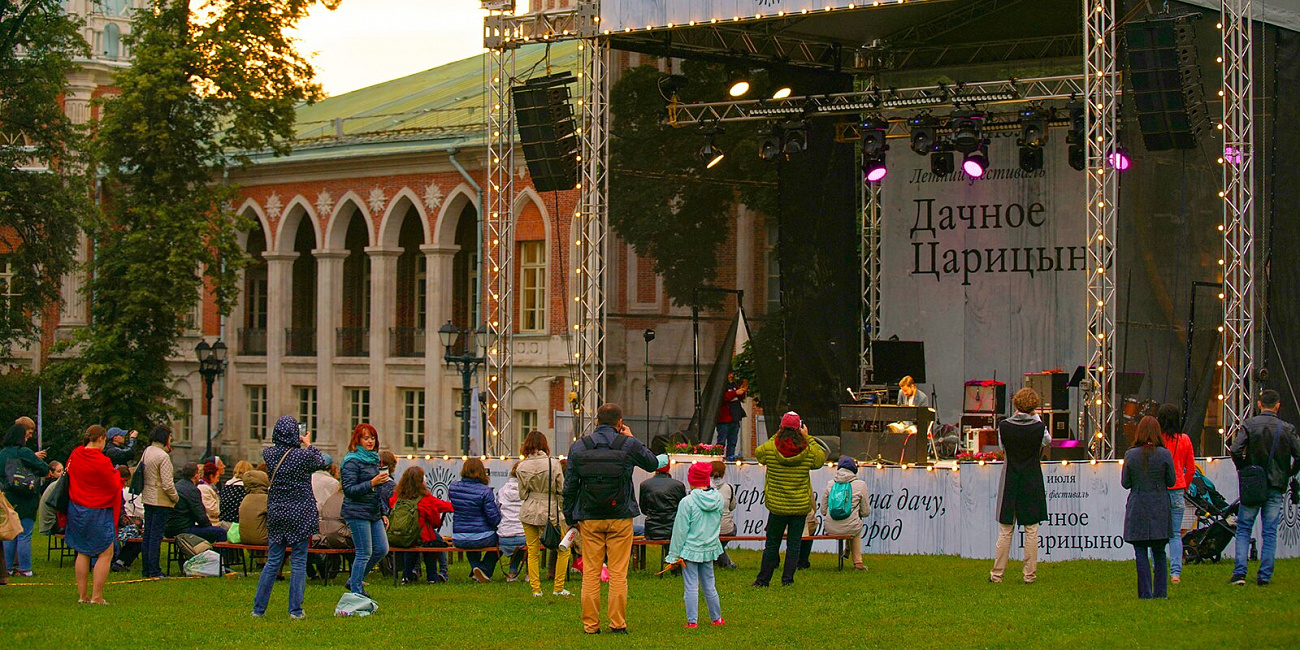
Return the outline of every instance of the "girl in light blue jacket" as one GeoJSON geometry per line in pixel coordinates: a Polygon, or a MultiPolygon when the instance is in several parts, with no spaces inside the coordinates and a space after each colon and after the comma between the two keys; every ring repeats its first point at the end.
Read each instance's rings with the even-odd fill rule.
{"type": "Polygon", "coordinates": [[[666,560],[670,565],[681,563],[688,628],[697,628],[699,591],[703,588],[709,615],[714,626],[726,625],[721,613],[720,600],[714,582],[714,562],[722,553],[719,535],[724,502],[722,498],[711,486],[712,463],[697,462],[688,469],[688,485],[693,489],[679,504],[673,527],[672,536],[666,560]]]}

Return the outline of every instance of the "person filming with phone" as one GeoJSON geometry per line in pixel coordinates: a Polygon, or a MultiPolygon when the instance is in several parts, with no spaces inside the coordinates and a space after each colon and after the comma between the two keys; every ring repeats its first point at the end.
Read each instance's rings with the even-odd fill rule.
{"type": "Polygon", "coordinates": [[[380,487],[394,480],[380,462],[378,431],[369,423],[360,423],[355,428],[340,470],[344,501],[341,513],[351,532],[355,548],[355,555],[347,588],[353,593],[371,597],[365,590],[364,578],[388,552],[388,542],[386,532],[388,506],[380,487]]]}

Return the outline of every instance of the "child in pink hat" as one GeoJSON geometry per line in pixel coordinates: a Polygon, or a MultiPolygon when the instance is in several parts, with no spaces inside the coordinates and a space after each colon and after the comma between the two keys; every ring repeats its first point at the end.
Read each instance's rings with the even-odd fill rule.
{"type": "Polygon", "coordinates": [[[688,628],[697,628],[699,591],[703,590],[709,616],[714,626],[725,625],[714,580],[714,562],[722,553],[719,535],[724,500],[711,486],[712,463],[696,462],[689,468],[687,478],[691,492],[680,502],[674,522],[671,541],[665,561],[670,565],[681,563],[688,628]]]}

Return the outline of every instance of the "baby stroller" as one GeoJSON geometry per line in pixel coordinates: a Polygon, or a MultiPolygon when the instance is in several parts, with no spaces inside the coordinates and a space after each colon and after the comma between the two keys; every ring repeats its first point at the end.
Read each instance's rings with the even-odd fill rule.
{"type": "Polygon", "coordinates": [[[1227,545],[1233,541],[1236,533],[1236,518],[1239,507],[1239,502],[1228,503],[1224,497],[1216,490],[1213,482],[1197,467],[1194,477],[1186,492],[1186,499],[1196,506],[1197,526],[1183,535],[1184,561],[1189,563],[1216,562],[1220,560],[1227,545]]]}

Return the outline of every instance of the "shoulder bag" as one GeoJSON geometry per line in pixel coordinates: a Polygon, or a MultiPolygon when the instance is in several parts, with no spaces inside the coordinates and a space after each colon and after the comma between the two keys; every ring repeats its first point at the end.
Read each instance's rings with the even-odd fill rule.
{"type": "MultiPolygon", "coordinates": [[[[1273,446],[1263,465],[1250,465],[1241,469],[1239,473],[1239,491],[1241,504],[1248,507],[1255,508],[1263,506],[1267,500],[1268,494],[1268,469],[1272,464],[1272,460],[1281,436],[1281,432],[1275,432],[1273,446]]],[[[1246,454],[1249,455],[1250,446],[1249,433],[1247,430],[1246,454]]]]}
{"type": "Polygon", "coordinates": [[[563,535],[558,524],[551,519],[555,512],[552,507],[552,503],[554,487],[553,474],[553,460],[548,456],[547,459],[548,466],[547,505],[547,521],[541,534],[540,539],[541,544],[546,548],[550,550],[554,550],[558,548],[563,535]]]}

